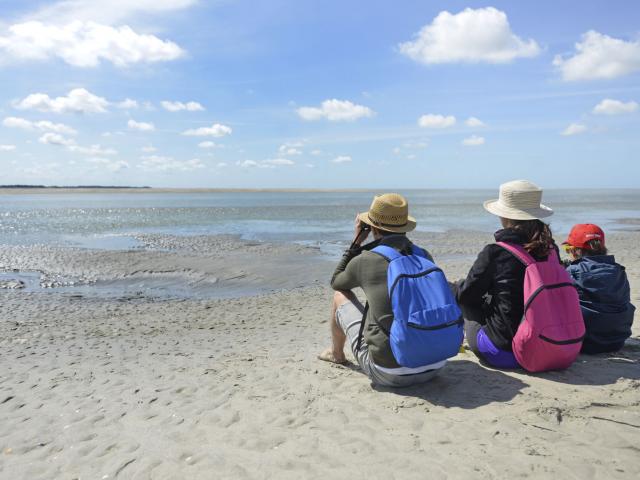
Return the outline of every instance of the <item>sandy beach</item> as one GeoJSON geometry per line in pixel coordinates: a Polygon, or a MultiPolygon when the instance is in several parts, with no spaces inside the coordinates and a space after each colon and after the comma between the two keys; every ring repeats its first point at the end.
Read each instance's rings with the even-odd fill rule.
{"type": "MultiPolygon", "coordinates": [[[[311,247],[242,241],[232,236],[175,237],[166,235],[140,235],[141,248],[125,251],[89,250],[47,246],[7,246],[0,248],[0,265],[5,283],[25,272],[37,272],[37,281],[51,288],[9,288],[0,290],[0,479],[37,479],[388,478],[519,478],[632,479],[640,476],[640,321],[636,313],[633,335],[622,351],[611,355],[583,356],[567,371],[532,375],[521,371],[501,372],[482,366],[470,352],[458,354],[430,385],[402,390],[375,390],[353,364],[337,366],[317,361],[316,356],[328,343],[328,308],[332,294],[327,282],[335,264],[311,247]],[[137,291],[137,285],[181,287],[198,295],[174,298],[137,291]]],[[[465,275],[480,248],[492,239],[490,235],[472,232],[419,233],[411,237],[430,250],[451,280],[465,275]]],[[[632,301],[640,307],[640,232],[618,232],[608,236],[610,249],[627,269],[632,288],[632,301]]]]}

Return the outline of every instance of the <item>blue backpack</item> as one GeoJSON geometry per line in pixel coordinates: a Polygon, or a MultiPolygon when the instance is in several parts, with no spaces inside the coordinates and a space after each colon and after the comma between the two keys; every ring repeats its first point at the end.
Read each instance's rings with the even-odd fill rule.
{"type": "Polygon", "coordinates": [[[463,320],[461,312],[452,294],[443,271],[429,260],[425,251],[413,245],[411,254],[404,255],[393,248],[385,245],[380,245],[371,250],[387,259],[389,263],[387,274],[388,282],[388,291],[394,317],[390,331],[377,324],[389,337],[392,352],[398,364],[405,367],[413,368],[436,363],[457,355],[463,339],[463,320]]]}

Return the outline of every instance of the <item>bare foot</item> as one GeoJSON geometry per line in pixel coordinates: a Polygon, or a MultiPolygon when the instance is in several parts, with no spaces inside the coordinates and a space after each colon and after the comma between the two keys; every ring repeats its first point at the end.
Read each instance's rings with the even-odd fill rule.
{"type": "Polygon", "coordinates": [[[335,355],[332,349],[328,348],[318,355],[318,359],[324,361],[337,364],[343,364],[347,362],[346,358],[343,353],[341,356],[335,355]]]}

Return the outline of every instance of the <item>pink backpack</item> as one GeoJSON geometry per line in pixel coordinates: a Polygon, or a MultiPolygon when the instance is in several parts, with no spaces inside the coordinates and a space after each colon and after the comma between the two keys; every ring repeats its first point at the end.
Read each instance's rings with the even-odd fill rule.
{"type": "Polygon", "coordinates": [[[580,351],[585,333],[585,328],[577,291],[569,275],[560,263],[556,252],[553,248],[545,261],[536,261],[522,246],[500,242],[496,243],[515,256],[526,266],[524,282],[524,315],[512,342],[512,350],[519,364],[529,372],[537,372],[562,369],[569,367],[577,357],[580,351]]]}

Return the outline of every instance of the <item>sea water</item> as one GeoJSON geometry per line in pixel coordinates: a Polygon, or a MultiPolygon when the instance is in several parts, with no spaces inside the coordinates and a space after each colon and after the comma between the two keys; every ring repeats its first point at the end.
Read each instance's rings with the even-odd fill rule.
{"type": "MultiPolygon", "coordinates": [[[[90,248],[125,249],[137,247],[135,235],[147,233],[182,235],[207,235],[232,234],[251,241],[292,242],[319,245],[342,244],[350,239],[356,212],[367,211],[375,191],[340,192],[216,192],[170,193],[146,192],[116,193],[98,190],[93,193],[0,194],[0,244],[41,244],[90,248]]],[[[544,203],[553,208],[556,214],[548,219],[556,236],[565,234],[574,223],[598,223],[607,231],[640,229],[640,189],[616,190],[550,190],[544,192],[544,203]]],[[[399,190],[409,201],[411,214],[418,220],[417,231],[442,232],[450,230],[495,231],[499,226],[497,218],[485,212],[482,206],[484,200],[495,198],[497,192],[490,190],[399,190]]]]}

